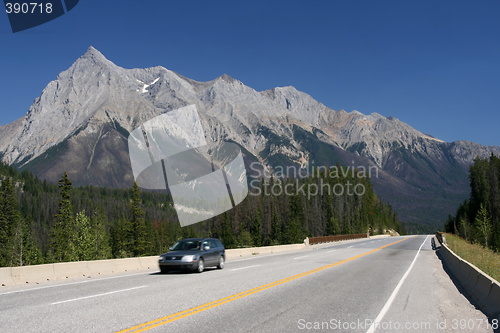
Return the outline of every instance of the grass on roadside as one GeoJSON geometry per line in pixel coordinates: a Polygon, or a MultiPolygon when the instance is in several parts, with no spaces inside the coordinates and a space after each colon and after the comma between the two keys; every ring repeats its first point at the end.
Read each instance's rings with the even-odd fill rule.
{"type": "Polygon", "coordinates": [[[487,274],[495,279],[495,280],[500,281],[500,254],[497,253],[478,244],[472,244],[465,240],[453,234],[445,234],[446,242],[448,246],[452,251],[463,259],[471,263],[487,274]]]}

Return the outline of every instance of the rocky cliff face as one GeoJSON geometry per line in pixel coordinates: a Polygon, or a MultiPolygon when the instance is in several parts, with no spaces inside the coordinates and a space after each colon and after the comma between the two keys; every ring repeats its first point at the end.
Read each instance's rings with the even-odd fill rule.
{"type": "Polygon", "coordinates": [[[354,166],[378,166],[378,176],[373,179],[377,193],[385,200],[391,201],[404,220],[428,223],[439,223],[468,194],[467,177],[468,166],[476,156],[487,156],[493,153],[500,154],[500,147],[487,147],[464,141],[447,143],[420,132],[392,117],[385,117],[376,113],[365,115],[357,111],[350,112],[333,110],[292,87],[280,87],[259,93],[235,79],[225,75],[208,82],[197,82],[161,67],[142,69],[125,69],[115,65],[91,46],[87,52],[46,87],[25,116],[10,124],[0,127],[0,156],[4,162],[31,170],[40,177],[56,182],[65,170],[76,185],[88,184],[115,187],[129,187],[133,181],[127,146],[128,133],[148,120],[166,112],[188,105],[196,104],[207,140],[210,145],[225,141],[236,142],[244,149],[247,161],[259,161],[267,170],[280,166],[304,166],[306,162],[317,165],[333,165],[337,163],[354,166]]]}

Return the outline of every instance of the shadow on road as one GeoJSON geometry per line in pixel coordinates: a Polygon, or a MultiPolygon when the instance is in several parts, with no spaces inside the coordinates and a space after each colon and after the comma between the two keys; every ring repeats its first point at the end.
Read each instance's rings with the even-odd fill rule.
{"type": "Polygon", "coordinates": [[[167,273],[162,273],[159,271],[148,274],[150,275],[162,275],[166,276],[171,275],[183,275],[196,274],[200,274],[207,273],[211,271],[215,271],[218,270],[217,268],[213,267],[208,267],[207,269],[206,267],[202,273],[198,273],[194,271],[179,270],[177,271],[172,270],[167,273]]]}

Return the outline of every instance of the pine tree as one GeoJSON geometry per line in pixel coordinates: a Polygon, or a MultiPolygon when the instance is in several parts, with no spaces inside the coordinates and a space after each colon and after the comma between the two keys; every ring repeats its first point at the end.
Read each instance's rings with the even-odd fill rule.
{"type": "Polygon", "coordinates": [[[122,216],[116,219],[115,219],[110,231],[111,239],[111,247],[114,258],[124,258],[129,257],[133,255],[132,250],[133,246],[132,239],[132,226],[129,220],[126,217],[122,216]]]}
{"type": "Polygon", "coordinates": [[[306,236],[304,230],[304,219],[305,221],[304,207],[302,201],[302,195],[297,194],[290,196],[289,203],[289,212],[288,223],[285,234],[286,243],[301,243],[306,236]]]}
{"type": "Polygon", "coordinates": [[[491,224],[491,219],[489,215],[488,211],[484,206],[482,203],[480,206],[480,210],[479,210],[475,220],[475,225],[478,235],[479,240],[482,242],[484,241],[485,246],[488,247],[488,245],[492,227],[491,224]]]}
{"type": "Polygon", "coordinates": [[[240,231],[238,235],[237,240],[238,247],[251,247],[253,242],[252,240],[252,236],[250,232],[246,230],[242,229],[240,229],[240,231]]]}
{"type": "Polygon", "coordinates": [[[146,229],[144,215],[145,215],[144,211],[141,206],[142,204],[140,188],[135,181],[132,188],[132,194],[131,207],[133,238],[133,247],[132,251],[135,256],[139,256],[147,254],[147,248],[146,229]]]}
{"type": "Polygon", "coordinates": [[[340,231],[340,227],[338,221],[338,219],[334,216],[332,216],[328,222],[327,227],[327,234],[330,235],[337,235],[341,233],[340,231]]]}
{"type": "Polygon", "coordinates": [[[81,260],[81,261],[94,259],[95,257],[93,250],[94,240],[94,235],[91,224],[90,217],[86,216],[84,211],[80,211],[76,216],[75,220],[76,236],[76,254],[77,260],[81,260]]]}
{"type": "Polygon", "coordinates": [[[255,215],[253,221],[251,228],[251,232],[253,244],[255,246],[261,246],[262,244],[262,214],[263,216],[262,208],[259,206],[255,215]]]}
{"type": "Polygon", "coordinates": [[[99,207],[94,210],[91,221],[92,228],[93,234],[93,252],[92,259],[108,259],[112,256],[109,238],[109,234],[106,229],[106,223],[107,219],[106,214],[103,207],[99,207]]]}
{"type": "Polygon", "coordinates": [[[23,266],[23,250],[25,250],[23,247],[23,223],[20,219],[16,224],[13,230],[9,244],[10,251],[10,255],[11,259],[10,258],[9,266],[23,266]]]}
{"type": "Polygon", "coordinates": [[[53,225],[51,232],[51,247],[53,259],[56,261],[72,261],[77,259],[75,244],[76,241],[75,218],[73,214],[73,208],[71,200],[71,194],[72,184],[66,172],[65,172],[61,180],[59,180],[59,195],[60,199],[59,204],[59,210],[55,217],[56,221],[53,225]]]}
{"type": "Polygon", "coordinates": [[[14,261],[15,234],[16,230],[20,228],[21,220],[21,215],[18,206],[16,190],[10,177],[4,179],[0,188],[0,262],[1,266],[9,266],[15,264],[14,261]]]}
{"type": "Polygon", "coordinates": [[[228,212],[224,212],[222,216],[221,237],[223,243],[226,248],[230,249],[235,247],[234,240],[234,235],[229,218],[229,216],[228,212]]]}
{"type": "Polygon", "coordinates": [[[23,252],[22,261],[23,265],[34,265],[43,263],[43,257],[41,252],[40,247],[33,234],[33,228],[34,222],[30,215],[26,220],[21,220],[23,221],[22,228],[22,242],[23,252]]]}
{"type": "Polygon", "coordinates": [[[276,206],[273,206],[272,210],[271,221],[271,232],[270,230],[271,245],[279,245],[282,237],[281,232],[281,225],[278,213],[276,206]]]}

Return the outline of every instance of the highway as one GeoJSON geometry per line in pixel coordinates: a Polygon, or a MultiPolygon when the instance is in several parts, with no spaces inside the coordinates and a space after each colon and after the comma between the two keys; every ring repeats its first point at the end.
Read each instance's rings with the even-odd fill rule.
{"type": "Polygon", "coordinates": [[[300,251],[251,257],[227,262],[224,270],[208,269],[202,273],[171,273],[164,275],[151,271],[42,284],[35,286],[18,286],[0,289],[0,332],[259,332],[293,332],[316,331],[347,332],[493,332],[485,316],[462,295],[443,269],[442,264],[432,247],[432,236],[411,236],[365,239],[347,242],[324,244],[300,251]]]}

